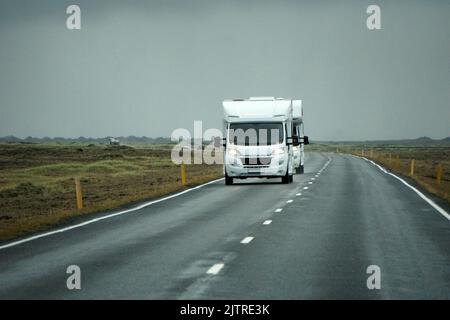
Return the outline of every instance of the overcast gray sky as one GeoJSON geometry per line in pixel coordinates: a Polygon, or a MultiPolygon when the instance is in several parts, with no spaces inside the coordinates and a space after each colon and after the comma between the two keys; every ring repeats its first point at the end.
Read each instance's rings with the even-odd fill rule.
{"type": "Polygon", "coordinates": [[[169,136],[175,128],[193,128],[193,120],[204,120],[204,128],[221,127],[222,112],[221,101],[226,98],[257,96],[276,96],[300,98],[304,100],[306,131],[312,139],[322,140],[414,138],[425,135],[435,138],[450,136],[450,1],[294,1],[226,0],[96,1],[0,0],[0,135],[35,136],[97,137],[126,135],[169,136]],[[369,4],[380,4],[382,30],[371,31],[366,28],[366,9],[369,4]],[[66,6],[77,3],[81,8],[81,30],[67,30],[66,25],[66,6]]]}

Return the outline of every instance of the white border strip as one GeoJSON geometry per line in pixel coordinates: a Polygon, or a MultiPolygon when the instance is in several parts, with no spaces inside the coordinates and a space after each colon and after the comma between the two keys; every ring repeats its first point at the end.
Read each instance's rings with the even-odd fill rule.
{"type": "Polygon", "coordinates": [[[13,242],[0,246],[0,250],[18,245],[24,243],[29,242],[41,238],[71,230],[77,228],[91,224],[96,222],[114,217],[139,210],[157,203],[165,201],[179,196],[187,193],[191,191],[196,190],[210,184],[223,180],[225,178],[220,178],[197,186],[180,192],[163,198],[144,203],[136,207],[125,210],[107,215],[97,218],[86,221],[78,224],[67,227],[44,233],[13,242]]]}
{"type": "Polygon", "coordinates": [[[363,159],[370,162],[371,163],[376,166],[383,172],[387,174],[392,176],[414,191],[417,194],[431,206],[442,215],[449,220],[450,220],[450,214],[448,213],[442,208],[433,201],[423,194],[423,193],[413,186],[409,184],[403,179],[392,173],[388,171],[375,162],[364,157],[360,157],[363,159]]]}
{"type": "Polygon", "coordinates": [[[209,269],[208,269],[206,273],[208,274],[217,275],[224,266],[224,263],[218,263],[214,265],[209,269]]]}
{"type": "Polygon", "coordinates": [[[255,237],[248,236],[250,237],[245,237],[244,239],[239,242],[242,244],[247,244],[251,242],[254,238],[255,237]]]}

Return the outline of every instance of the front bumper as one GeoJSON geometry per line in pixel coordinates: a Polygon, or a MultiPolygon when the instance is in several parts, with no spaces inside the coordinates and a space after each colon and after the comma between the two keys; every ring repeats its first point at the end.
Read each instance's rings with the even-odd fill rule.
{"type": "Polygon", "coordinates": [[[264,177],[268,178],[275,177],[281,177],[286,175],[287,169],[287,157],[273,157],[269,165],[245,165],[238,159],[227,159],[225,166],[225,171],[229,177],[237,178],[258,177],[264,177]]]}

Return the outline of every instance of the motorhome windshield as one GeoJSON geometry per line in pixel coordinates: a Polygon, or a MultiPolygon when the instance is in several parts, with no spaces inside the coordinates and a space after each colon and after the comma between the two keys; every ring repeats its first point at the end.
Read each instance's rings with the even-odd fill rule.
{"type": "Polygon", "coordinates": [[[282,143],[284,138],[283,123],[232,123],[229,128],[230,130],[230,143],[235,145],[258,146],[278,144],[282,143]]]}

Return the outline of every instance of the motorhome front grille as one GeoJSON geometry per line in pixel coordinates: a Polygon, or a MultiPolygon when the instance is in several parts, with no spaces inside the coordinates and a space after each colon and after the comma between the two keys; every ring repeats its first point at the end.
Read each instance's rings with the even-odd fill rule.
{"type": "Polygon", "coordinates": [[[245,168],[248,169],[258,169],[265,168],[269,168],[269,166],[267,165],[262,166],[260,165],[261,166],[256,166],[246,165],[245,168]]]}
{"type": "Polygon", "coordinates": [[[265,165],[269,165],[271,161],[271,157],[245,157],[241,158],[241,160],[244,165],[260,165],[258,166],[265,165]]]}

